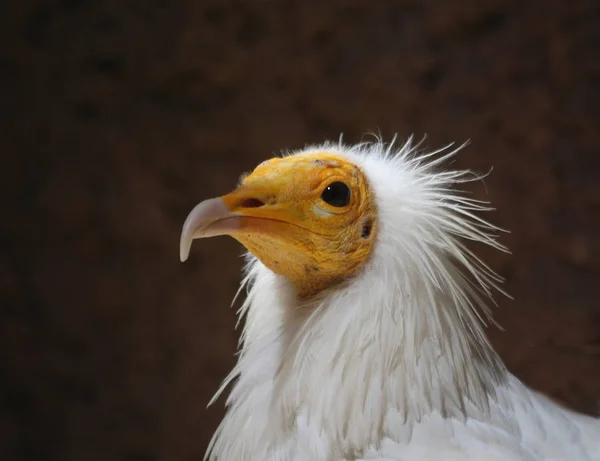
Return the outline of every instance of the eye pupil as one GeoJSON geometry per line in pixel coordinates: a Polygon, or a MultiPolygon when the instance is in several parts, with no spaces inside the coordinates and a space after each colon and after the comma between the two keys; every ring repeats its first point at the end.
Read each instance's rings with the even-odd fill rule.
{"type": "Polygon", "coordinates": [[[334,182],[326,187],[322,193],[321,197],[323,201],[332,206],[337,207],[341,207],[345,206],[349,203],[351,194],[349,187],[345,184],[341,182],[334,182]]]}

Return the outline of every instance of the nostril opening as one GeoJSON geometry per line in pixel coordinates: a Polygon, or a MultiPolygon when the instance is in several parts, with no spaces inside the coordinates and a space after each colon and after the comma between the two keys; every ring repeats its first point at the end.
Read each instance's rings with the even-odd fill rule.
{"type": "Polygon", "coordinates": [[[244,208],[257,208],[263,206],[264,204],[261,200],[253,198],[247,198],[249,199],[244,199],[240,205],[244,208]]]}

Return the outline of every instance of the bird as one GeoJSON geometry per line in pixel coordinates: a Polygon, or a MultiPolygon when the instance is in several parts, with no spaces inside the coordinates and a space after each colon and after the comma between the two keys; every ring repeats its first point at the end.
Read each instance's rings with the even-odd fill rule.
{"type": "Polygon", "coordinates": [[[578,413],[529,387],[509,371],[484,332],[493,321],[494,295],[505,293],[502,278],[468,247],[474,242],[508,253],[500,238],[504,230],[483,218],[483,213],[492,209],[488,202],[475,199],[462,189],[465,183],[483,180],[487,175],[449,167],[466,143],[429,150],[413,140],[384,142],[381,138],[349,145],[341,139],[312,145],[273,156],[242,177],[237,187],[227,195],[202,201],[191,210],[183,225],[180,242],[180,261],[188,260],[193,240],[226,235],[234,238],[247,250],[243,278],[236,296],[245,289],[247,295],[238,313],[243,322],[237,362],[211,402],[229,389],[226,412],[207,449],[206,460],[217,461],[600,461],[600,418],[578,413]]]}

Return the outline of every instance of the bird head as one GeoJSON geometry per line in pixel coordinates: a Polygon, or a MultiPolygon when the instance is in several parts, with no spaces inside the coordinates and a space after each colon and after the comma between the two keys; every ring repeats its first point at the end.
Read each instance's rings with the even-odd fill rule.
{"type": "Polygon", "coordinates": [[[465,246],[464,239],[505,250],[496,239],[499,229],[477,215],[489,207],[455,187],[482,177],[467,171],[439,168],[461,148],[423,153],[409,141],[399,148],[379,142],[349,146],[327,143],[263,162],[231,193],[201,202],[188,215],[181,234],[180,257],[185,262],[194,239],[228,234],[241,242],[254,257],[246,267],[248,295],[239,313],[246,316],[240,360],[225,383],[238,377],[228,417],[221,428],[214,446],[218,459],[241,459],[250,449],[262,454],[255,457],[263,460],[262,447],[276,443],[301,410],[332,442],[332,453],[351,452],[372,444],[388,416],[415,423],[435,411],[460,419],[468,406],[474,415],[486,414],[496,386],[505,379],[504,367],[483,333],[484,323],[491,318],[487,303],[501,279],[465,246]],[[257,432],[247,432],[247,421],[265,417],[257,432]],[[264,443],[264,435],[274,435],[276,440],[264,443]],[[239,437],[241,426],[246,436],[239,437]],[[396,417],[388,412],[393,406],[396,417]]]}
{"type": "Polygon", "coordinates": [[[180,259],[186,261],[193,240],[222,235],[229,235],[237,240],[270,270],[288,279],[295,287],[300,297],[308,297],[351,277],[368,262],[378,230],[378,216],[374,192],[365,174],[357,164],[340,155],[324,150],[266,160],[242,180],[238,188],[224,196],[203,201],[192,210],[184,223],[180,245],[180,259]]]}

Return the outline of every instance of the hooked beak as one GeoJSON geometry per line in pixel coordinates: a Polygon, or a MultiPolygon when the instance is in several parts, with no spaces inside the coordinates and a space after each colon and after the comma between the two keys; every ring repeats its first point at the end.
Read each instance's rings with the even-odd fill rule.
{"type": "Polygon", "coordinates": [[[194,207],[185,220],[182,231],[180,241],[180,261],[185,262],[188,258],[192,243],[194,239],[205,238],[222,235],[226,235],[238,228],[240,224],[239,219],[239,213],[230,211],[225,202],[222,198],[214,198],[203,201],[194,207]]]}
{"type": "Polygon", "coordinates": [[[297,219],[293,217],[293,212],[285,205],[277,203],[277,184],[265,185],[258,186],[243,186],[224,196],[203,201],[194,207],[185,220],[180,239],[180,258],[182,262],[187,260],[193,240],[203,238],[225,235],[229,235],[235,238],[242,235],[255,234],[267,235],[274,237],[289,233],[289,229],[297,219]]]}

